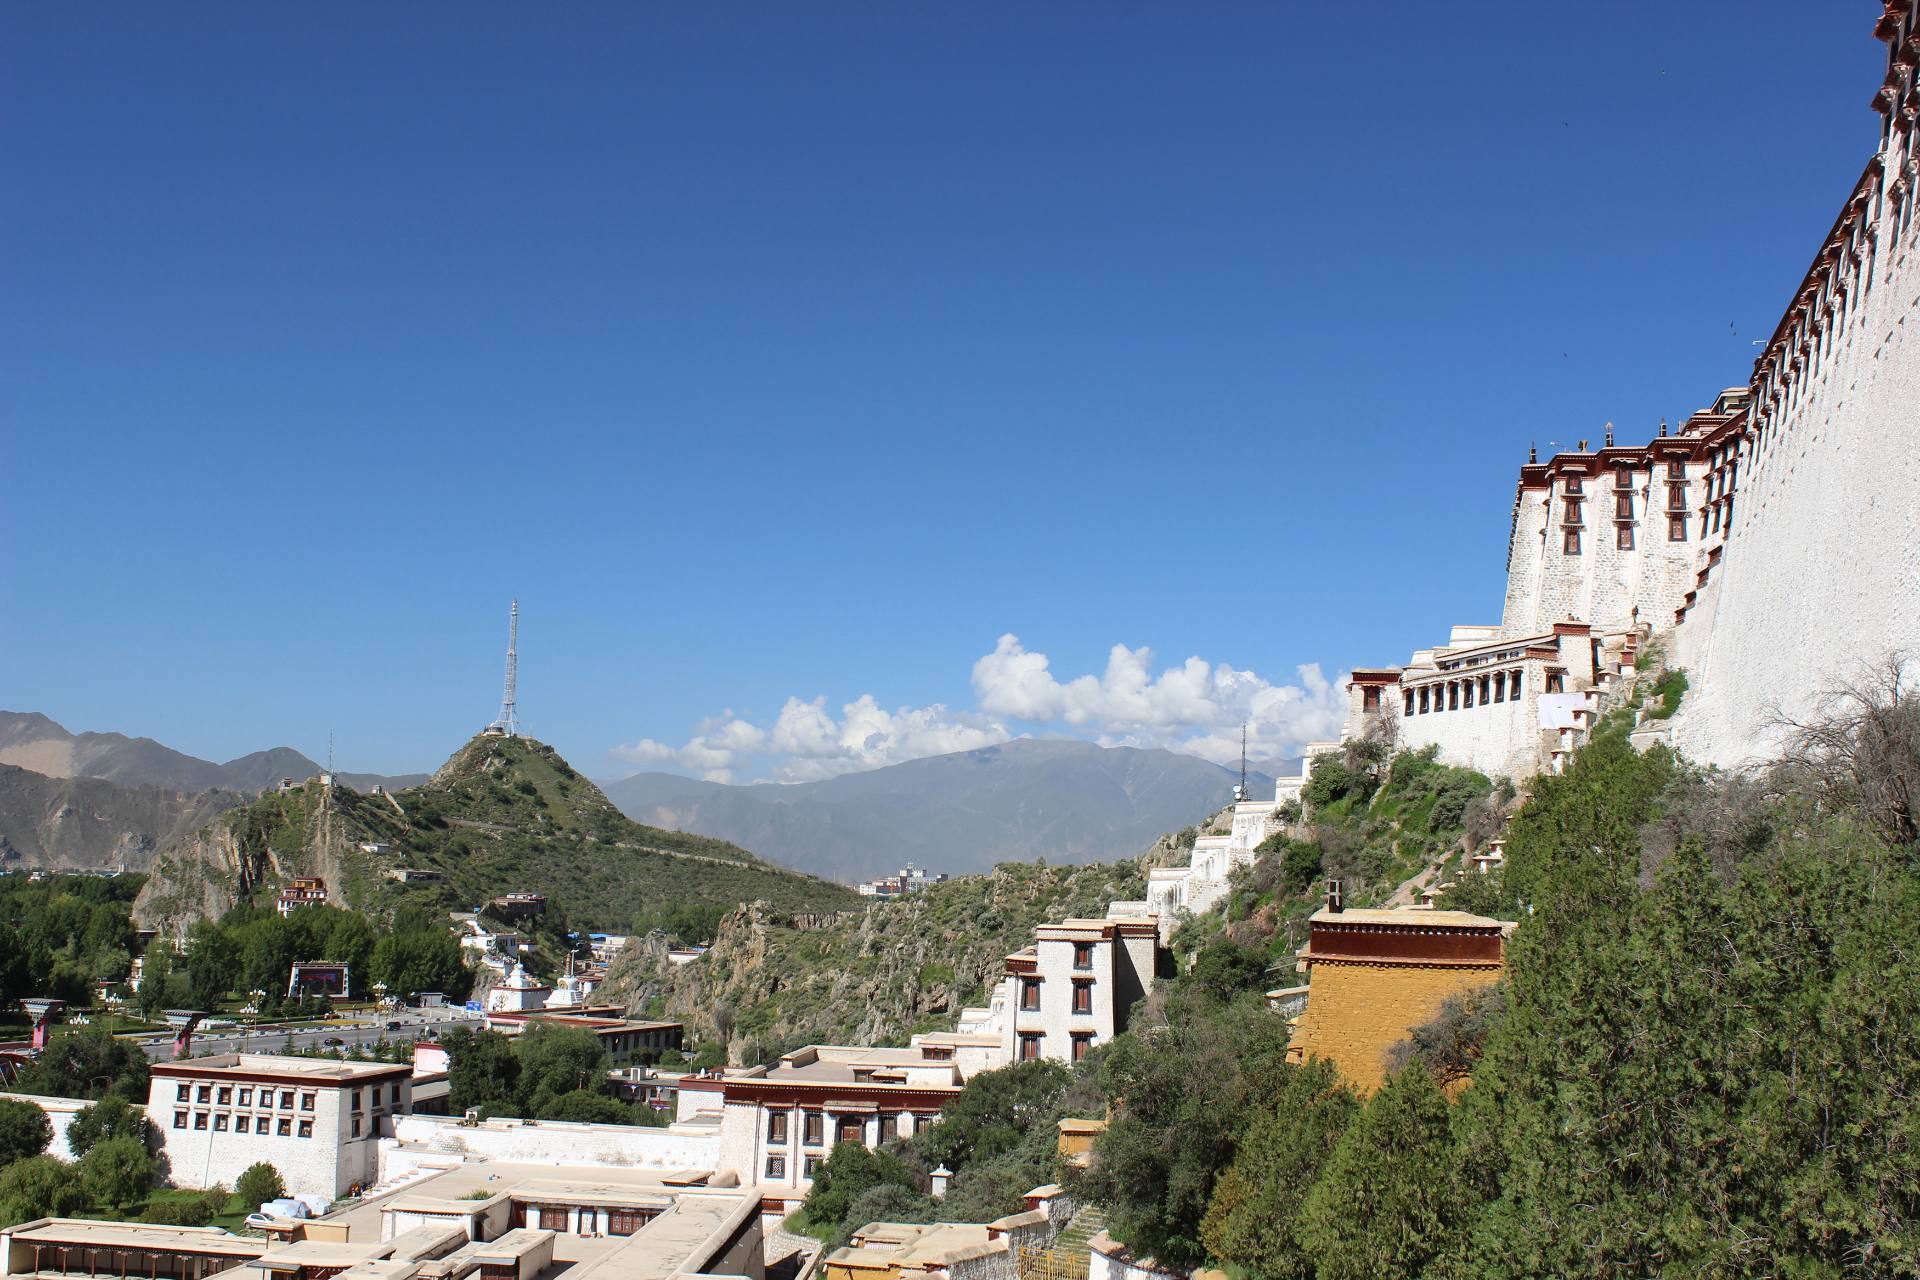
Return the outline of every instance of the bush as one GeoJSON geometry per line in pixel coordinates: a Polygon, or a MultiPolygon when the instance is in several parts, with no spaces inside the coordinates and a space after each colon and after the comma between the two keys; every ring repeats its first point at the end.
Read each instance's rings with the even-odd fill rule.
{"type": "Polygon", "coordinates": [[[283,1178],[274,1166],[265,1162],[257,1162],[246,1169],[240,1176],[235,1185],[235,1193],[245,1204],[249,1212],[255,1211],[264,1202],[284,1197],[286,1190],[283,1178]]]}
{"type": "Polygon", "coordinates": [[[206,1226],[214,1219],[215,1211],[203,1199],[198,1198],[186,1200],[160,1200],[149,1203],[137,1219],[143,1223],[186,1226],[206,1226]]]}
{"type": "Polygon", "coordinates": [[[99,1141],[75,1165],[80,1183],[95,1204],[118,1209],[145,1199],[154,1185],[155,1159],[143,1142],[128,1135],[99,1141]]]}
{"type": "Polygon", "coordinates": [[[0,1167],[41,1154],[49,1144],[52,1134],[50,1122],[39,1106],[16,1099],[0,1099],[0,1167]]]}
{"type": "Polygon", "coordinates": [[[1301,797],[1308,810],[1318,810],[1350,796],[1359,804],[1368,802],[1377,786],[1377,780],[1368,768],[1349,764],[1343,754],[1330,752],[1316,758],[1301,797]]]}
{"type": "Polygon", "coordinates": [[[10,1164],[0,1170],[0,1223],[11,1225],[47,1216],[72,1216],[88,1208],[88,1199],[69,1166],[49,1155],[37,1155],[10,1164]]]}
{"type": "Polygon", "coordinates": [[[1648,711],[1649,719],[1668,720],[1676,713],[1689,686],[1689,680],[1684,670],[1673,669],[1663,673],[1653,687],[1654,704],[1648,711]]]}

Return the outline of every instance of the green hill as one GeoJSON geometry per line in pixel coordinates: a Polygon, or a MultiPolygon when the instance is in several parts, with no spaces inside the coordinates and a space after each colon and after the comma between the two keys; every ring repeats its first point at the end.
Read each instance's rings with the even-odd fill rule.
{"type": "Polygon", "coordinates": [[[293,875],[322,875],[338,903],[365,910],[414,906],[462,910],[512,890],[543,893],[571,927],[626,929],[641,914],[669,906],[728,908],[758,900],[788,912],[828,911],[854,904],[857,896],[842,886],[778,867],[724,841],[645,826],[628,819],[550,747],[531,739],[481,735],[466,744],[426,783],[385,796],[312,782],[284,792],[270,792],[161,850],[135,912],[142,924],[177,931],[196,918],[215,917],[242,901],[265,902],[293,875]],[[394,873],[402,869],[432,873],[437,879],[400,881],[394,873]]]}

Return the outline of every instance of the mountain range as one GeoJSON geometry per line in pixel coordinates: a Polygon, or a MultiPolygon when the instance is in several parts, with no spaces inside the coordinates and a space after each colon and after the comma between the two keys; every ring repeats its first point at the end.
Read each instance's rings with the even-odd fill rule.
{"type": "MultiPolygon", "coordinates": [[[[647,771],[602,786],[608,797],[634,821],[728,840],[814,874],[851,881],[894,872],[906,863],[958,875],[983,871],[1002,861],[1086,862],[1136,856],[1164,832],[1194,824],[1230,802],[1239,773],[1201,759],[1165,750],[1104,747],[1083,741],[1018,739],[998,745],[800,784],[724,784],[647,771]]],[[[1271,795],[1274,778],[1265,772],[1248,772],[1254,795],[1271,795]]]]}
{"type": "MultiPolygon", "coordinates": [[[[147,737],[131,738],[118,733],[71,732],[41,713],[0,711],[0,762],[53,778],[89,778],[131,786],[152,786],[185,793],[219,790],[251,795],[277,783],[283,777],[299,782],[320,773],[322,767],[296,750],[281,746],[218,764],[180,752],[147,737]]],[[[391,776],[342,772],[339,780],[362,791],[377,783],[393,789],[425,782],[427,774],[391,776]]]]}

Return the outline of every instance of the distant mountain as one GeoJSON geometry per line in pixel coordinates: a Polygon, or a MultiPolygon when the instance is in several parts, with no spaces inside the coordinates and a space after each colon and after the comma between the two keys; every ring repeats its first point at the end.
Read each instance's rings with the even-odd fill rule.
{"type": "MultiPolygon", "coordinates": [[[[1082,741],[1021,739],[989,748],[928,758],[812,783],[744,786],[712,783],[656,772],[641,773],[604,786],[607,797],[638,822],[727,839],[814,874],[850,881],[893,872],[906,862],[955,875],[983,871],[1004,860],[1082,862],[1136,856],[1164,832],[1197,823],[1230,801],[1238,771],[1166,750],[1103,747],[1082,741]]],[[[1272,795],[1273,776],[1249,772],[1253,794],[1272,795]]]]}
{"type": "Polygon", "coordinates": [[[728,908],[760,900],[783,914],[833,911],[859,902],[847,888],[765,862],[741,847],[704,836],[643,826],[620,813],[593,783],[574,771],[553,749],[532,739],[480,736],[468,742],[424,784],[375,797],[345,786],[329,790],[312,781],[284,793],[272,790],[173,842],[158,854],[134,911],[141,923],[179,933],[196,919],[217,917],[240,902],[271,902],[273,892],[293,875],[320,875],[337,904],[374,912],[404,905],[437,911],[470,906],[510,891],[543,893],[572,927],[626,929],[643,910],[676,904],[728,908]],[[433,879],[402,884],[387,874],[401,868],[433,873],[433,879]]]}
{"type": "MultiPolygon", "coordinates": [[[[132,738],[116,733],[73,733],[41,713],[0,711],[0,764],[10,764],[53,778],[91,778],[133,786],[154,786],[185,793],[221,790],[253,794],[288,776],[298,782],[318,774],[320,766],[299,752],[285,746],[257,752],[220,764],[193,757],[146,737],[132,738]]],[[[363,791],[378,783],[392,789],[425,782],[427,774],[393,776],[341,773],[340,779],[363,791]]]]}
{"type": "Polygon", "coordinates": [[[205,824],[222,812],[246,804],[246,797],[229,791],[181,792],[153,786],[131,787],[93,778],[55,778],[11,765],[0,765],[0,865],[68,870],[105,869],[146,870],[157,849],[205,824]]]}

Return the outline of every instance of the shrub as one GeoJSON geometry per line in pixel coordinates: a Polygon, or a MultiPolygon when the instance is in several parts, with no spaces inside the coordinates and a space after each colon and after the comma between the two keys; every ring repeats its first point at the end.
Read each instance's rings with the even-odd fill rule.
{"type": "Polygon", "coordinates": [[[274,1166],[266,1162],[257,1162],[243,1171],[235,1185],[236,1194],[247,1205],[250,1212],[266,1201],[284,1197],[286,1190],[282,1176],[274,1166]]]}
{"type": "Polygon", "coordinates": [[[15,1099],[0,1099],[0,1167],[44,1153],[52,1137],[51,1125],[46,1115],[38,1106],[15,1099]]]}
{"type": "Polygon", "coordinates": [[[1649,718],[1662,720],[1671,718],[1678,710],[1684,695],[1689,687],[1689,680],[1684,670],[1672,669],[1662,674],[1653,687],[1655,703],[1648,711],[1649,718]]]}
{"type": "Polygon", "coordinates": [[[149,1194],[154,1181],[155,1159],[143,1142],[128,1135],[99,1141],[75,1164],[81,1185],[97,1205],[120,1208],[142,1200],[149,1194]]]}

